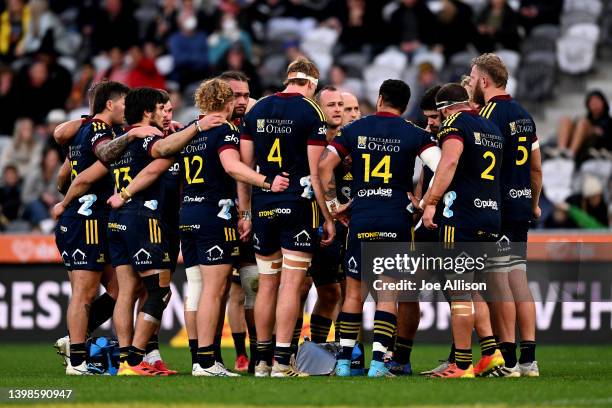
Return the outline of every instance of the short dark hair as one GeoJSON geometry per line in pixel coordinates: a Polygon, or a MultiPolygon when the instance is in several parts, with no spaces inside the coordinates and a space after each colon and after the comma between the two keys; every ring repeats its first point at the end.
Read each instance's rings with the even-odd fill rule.
{"type": "Polygon", "coordinates": [[[141,121],[145,112],[154,112],[156,109],[158,104],[164,104],[164,95],[158,89],[146,87],[131,89],[126,97],[126,102],[125,115],[127,123],[131,125],[141,121]]]}
{"type": "Polygon", "coordinates": [[[437,110],[436,103],[436,96],[440,89],[441,89],[441,85],[435,85],[427,90],[423,96],[420,103],[420,107],[422,111],[429,110],[437,110]]]}
{"type": "Polygon", "coordinates": [[[115,100],[127,95],[129,91],[129,87],[119,82],[111,81],[105,81],[98,84],[94,87],[92,87],[94,100],[93,103],[93,110],[92,114],[95,115],[103,112],[106,107],[107,100],[115,100]]]}
{"type": "Polygon", "coordinates": [[[318,91],[315,95],[315,101],[320,104],[320,102],[321,96],[324,91],[328,91],[333,92],[339,91],[339,89],[332,85],[326,85],[318,91]]]}
{"type": "Polygon", "coordinates": [[[450,83],[443,86],[438,92],[436,96],[436,103],[445,102],[452,102],[450,103],[462,102],[469,103],[469,95],[467,91],[464,87],[459,84],[455,83],[450,83]]]}
{"type": "Polygon", "coordinates": [[[233,80],[243,82],[247,82],[251,79],[248,76],[241,71],[233,70],[229,70],[231,71],[226,71],[222,73],[217,77],[220,79],[226,81],[233,80]]]}
{"type": "Polygon", "coordinates": [[[162,103],[167,103],[170,99],[170,95],[167,91],[162,89],[158,89],[162,96],[162,103]]]}
{"type": "Polygon", "coordinates": [[[403,113],[406,109],[411,96],[410,88],[404,81],[393,79],[388,79],[383,82],[379,90],[379,94],[382,98],[384,105],[398,110],[403,113]]]}

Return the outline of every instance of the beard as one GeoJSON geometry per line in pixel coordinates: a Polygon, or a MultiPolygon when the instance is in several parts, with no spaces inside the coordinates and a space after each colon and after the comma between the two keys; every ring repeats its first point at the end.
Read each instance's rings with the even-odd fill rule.
{"type": "Polygon", "coordinates": [[[485,96],[484,98],[484,93],[480,85],[480,83],[477,83],[473,90],[472,95],[472,101],[480,106],[482,106],[486,105],[485,96]]]}

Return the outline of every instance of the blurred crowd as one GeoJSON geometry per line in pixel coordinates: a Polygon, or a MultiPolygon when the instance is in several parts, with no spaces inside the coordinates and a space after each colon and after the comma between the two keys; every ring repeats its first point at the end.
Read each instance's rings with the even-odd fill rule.
{"type": "MultiPolygon", "coordinates": [[[[486,52],[501,49],[520,52],[522,42],[535,27],[544,24],[559,25],[564,0],[186,0],[0,0],[0,136],[0,228],[10,231],[40,230],[48,233],[53,227],[47,210],[60,198],[55,187],[55,177],[64,159],[62,152],[49,135],[58,123],[88,113],[87,92],[91,84],[104,78],[123,82],[131,87],[151,86],[168,90],[174,107],[176,120],[185,123],[197,114],[193,107],[193,93],[199,81],[229,69],[244,71],[250,79],[251,96],[257,98],[280,89],[286,64],[301,54],[314,60],[321,70],[323,82],[358,95],[365,115],[372,111],[365,68],[391,48],[414,67],[410,83],[414,96],[406,117],[418,122],[422,120],[417,101],[429,86],[454,77],[443,76],[441,67],[465,51],[486,52]]],[[[587,121],[596,133],[603,126],[589,103],[589,115],[584,120],[568,121],[558,146],[570,151],[589,138],[583,136],[587,121]]]]}

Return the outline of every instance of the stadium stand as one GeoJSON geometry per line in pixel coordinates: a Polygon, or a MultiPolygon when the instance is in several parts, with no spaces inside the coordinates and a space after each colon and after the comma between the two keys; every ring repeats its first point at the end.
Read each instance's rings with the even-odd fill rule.
{"type": "MultiPolygon", "coordinates": [[[[244,70],[251,78],[252,97],[258,98],[279,88],[286,63],[303,53],[319,64],[323,81],[355,93],[363,103],[362,112],[371,112],[380,83],[391,76],[407,80],[417,96],[427,82],[457,80],[469,70],[469,62],[486,42],[488,50],[497,51],[511,72],[510,86],[535,116],[542,145],[554,148],[560,119],[581,109],[586,92],[598,88],[608,97],[612,94],[612,56],[607,48],[612,42],[612,2],[596,0],[539,1],[535,0],[382,0],[374,1],[358,0],[282,1],[274,0],[110,0],[94,2],[40,0],[0,2],[0,21],[10,29],[0,31],[0,136],[0,149],[2,228],[8,231],[50,231],[49,221],[40,213],[53,202],[43,187],[38,185],[39,198],[24,197],[27,176],[33,173],[15,160],[24,155],[34,162],[29,165],[37,174],[53,172],[42,164],[52,148],[63,161],[63,152],[48,139],[53,123],[48,113],[64,111],[67,118],[76,118],[87,112],[86,91],[92,82],[105,78],[122,81],[131,86],[157,86],[171,91],[179,120],[186,121],[195,115],[192,105],[193,92],[198,81],[229,68],[244,70]],[[22,117],[33,121],[33,142],[15,146],[22,117]],[[17,182],[5,170],[10,164],[18,167],[17,182]],[[37,216],[31,216],[33,200],[44,204],[35,206],[37,216]],[[454,27],[461,18],[462,29],[457,36],[454,27]],[[501,23],[491,16],[501,12],[501,23]]],[[[595,174],[602,186],[605,203],[610,203],[610,166],[604,165],[612,136],[612,126],[607,126],[603,151],[581,163],[554,153],[545,159],[544,190],[552,209],[579,191],[584,174],[595,174]]],[[[416,114],[408,119],[421,120],[416,114]]]]}

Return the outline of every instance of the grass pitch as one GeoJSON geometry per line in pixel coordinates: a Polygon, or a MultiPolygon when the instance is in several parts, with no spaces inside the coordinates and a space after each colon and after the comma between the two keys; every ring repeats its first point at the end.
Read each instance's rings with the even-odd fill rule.
{"type": "MultiPolygon", "coordinates": [[[[537,351],[542,378],[452,380],[437,380],[422,378],[417,376],[387,379],[317,377],[298,379],[257,379],[247,376],[240,378],[195,378],[190,376],[190,359],[187,349],[162,348],[162,354],[170,367],[179,370],[180,375],[169,377],[152,377],[146,378],[97,376],[85,377],[66,377],[51,345],[23,345],[1,344],[0,351],[2,400],[0,406],[16,406],[15,402],[6,399],[6,389],[72,389],[75,397],[70,401],[23,401],[18,404],[39,404],[48,407],[67,404],[85,408],[166,407],[218,406],[299,407],[331,406],[336,407],[462,406],[511,407],[538,406],[612,406],[612,346],[540,346],[537,351]]],[[[417,344],[413,352],[413,367],[416,372],[434,367],[438,359],[447,356],[447,348],[442,346],[426,346],[417,344]]],[[[233,350],[225,349],[224,354],[228,367],[233,367],[233,350]]],[[[477,345],[474,357],[478,358],[477,345]]]]}

